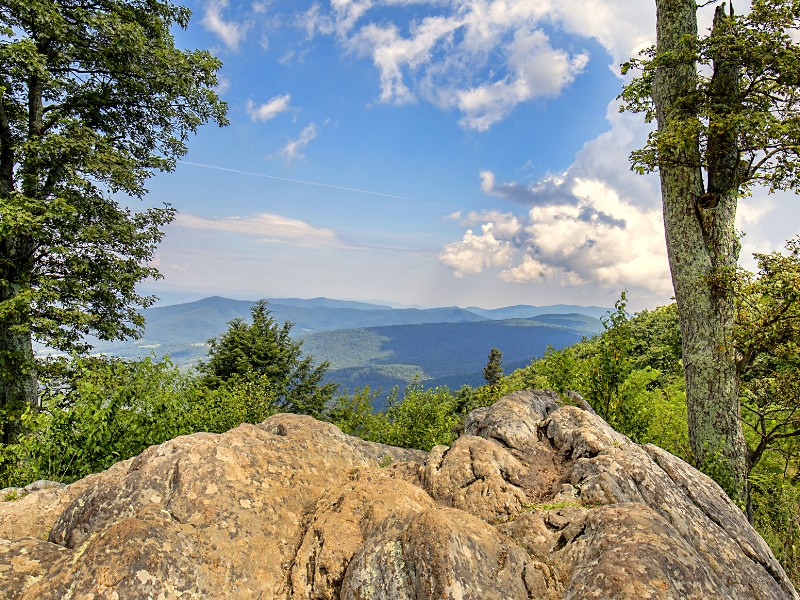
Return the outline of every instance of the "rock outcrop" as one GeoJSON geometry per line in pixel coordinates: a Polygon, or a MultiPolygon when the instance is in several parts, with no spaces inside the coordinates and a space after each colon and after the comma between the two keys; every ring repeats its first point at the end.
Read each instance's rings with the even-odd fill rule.
{"type": "Polygon", "coordinates": [[[450,447],[437,447],[428,453],[393,448],[348,437],[332,425],[297,415],[277,414],[258,426],[243,425],[221,435],[199,434],[177,438],[64,488],[38,490],[19,500],[0,504],[0,588],[3,598],[54,599],[223,598],[389,600],[416,599],[581,599],[585,598],[670,599],[773,599],[800,598],[762,539],[712,480],[658,447],[636,445],[591,413],[572,406],[560,406],[550,392],[518,392],[469,415],[465,433],[450,447]]]}

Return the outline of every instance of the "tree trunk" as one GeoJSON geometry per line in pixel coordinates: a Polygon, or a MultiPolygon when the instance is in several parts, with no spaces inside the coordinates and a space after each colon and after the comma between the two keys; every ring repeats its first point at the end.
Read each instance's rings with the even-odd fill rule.
{"type": "Polygon", "coordinates": [[[0,317],[0,443],[5,444],[13,443],[21,430],[21,415],[28,404],[36,405],[38,398],[38,386],[29,323],[28,307],[25,300],[19,297],[25,275],[31,272],[27,269],[30,259],[29,244],[26,239],[12,238],[0,239],[0,305],[4,305],[0,317]]]}
{"type": "MultiPolygon", "coordinates": [[[[739,245],[734,226],[737,196],[735,184],[731,189],[728,165],[731,154],[736,155],[735,136],[728,132],[709,141],[709,190],[704,189],[699,135],[684,144],[659,147],[659,167],[668,254],[681,328],[687,399],[689,435],[697,466],[715,478],[735,501],[746,502],[747,450],[741,425],[738,395],[738,381],[732,337],[735,314],[732,277],[737,264],[739,245]]],[[[653,84],[653,99],[656,106],[659,134],[682,130],[682,139],[686,140],[686,130],[696,122],[696,111],[688,101],[697,91],[694,59],[690,57],[685,61],[671,61],[658,67],[653,84]]],[[[660,55],[678,49],[686,39],[697,35],[696,4],[694,0],[657,0],[657,48],[660,55]]],[[[715,65],[715,86],[719,89],[731,84],[729,69],[721,62],[715,65]]]]}
{"type": "MultiPolygon", "coordinates": [[[[0,236],[0,444],[14,443],[22,429],[21,416],[26,407],[38,404],[38,385],[30,326],[30,299],[26,292],[30,285],[33,269],[34,240],[25,231],[21,233],[14,226],[5,228],[4,235],[0,236]]],[[[4,98],[0,94],[0,197],[14,203],[16,154],[8,109],[4,98]]],[[[38,141],[43,129],[43,81],[37,74],[32,74],[28,81],[28,139],[38,141]]],[[[22,176],[23,194],[34,198],[38,191],[40,170],[37,165],[39,160],[28,158],[22,176]]],[[[36,42],[41,52],[47,42],[36,42]]]]}

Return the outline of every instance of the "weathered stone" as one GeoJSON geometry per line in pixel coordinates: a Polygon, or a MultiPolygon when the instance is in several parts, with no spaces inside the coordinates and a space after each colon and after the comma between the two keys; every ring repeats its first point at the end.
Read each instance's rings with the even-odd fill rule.
{"type": "Polygon", "coordinates": [[[0,590],[10,599],[103,598],[214,598],[339,599],[607,598],[800,599],[762,539],[713,481],[657,447],[635,445],[589,411],[558,405],[552,392],[518,392],[469,415],[465,434],[450,447],[436,447],[428,454],[365,442],[345,435],[334,426],[297,415],[276,415],[258,426],[244,425],[221,435],[199,434],[177,438],[64,488],[33,491],[19,501],[0,503],[0,590]]]}
{"type": "Polygon", "coordinates": [[[391,528],[369,540],[350,563],[344,582],[342,598],[348,600],[394,600],[398,598],[436,598],[469,599],[548,598],[548,590],[545,577],[546,565],[535,563],[526,552],[486,523],[462,511],[440,508],[419,513],[413,516],[402,529],[391,528]]]}
{"type": "Polygon", "coordinates": [[[423,472],[423,485],[433,499],[448,506],[461,509],[489,522],[506,520],[519,513],[528,498],[520,486],[528,471],[507,449],[493,441],[478,437],[466,435],[456,440],[451,448],[438,446],[432,449],[423,472]]]}

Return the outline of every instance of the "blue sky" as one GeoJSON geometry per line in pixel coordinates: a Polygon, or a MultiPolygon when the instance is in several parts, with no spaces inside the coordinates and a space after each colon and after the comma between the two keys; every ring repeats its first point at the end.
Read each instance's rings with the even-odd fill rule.
{"type": "MultiPolygon", "coordinates": [[[[424,306],[576,303],[610,306],[625,288],[635,309],[668,303],[671,291],[664,246],[657,178],[637,176],[628,170],[628,153],[643,143],[648,130],[638,115],[619,115],[615,98],[622,84],[617,65],[654,41],[654,6],[641,0],[341,0],[313,2],[302,0],[191,0],[194,16],[187,31],[175,34],[180,47],[209,49],[223,60],[219,93],[229,106],[228,128],[203,127],[175,172],[152,178],[145,205],[172,204],[180,213],[166,233],[155,260],[165,279],[143,287],[168,302],[217,294],[238,298],[323,296],[424,306]]],[[[741,205],[739,228],[747,232],[743,253],[776,250],[797,233],[800,211],[794,197],[769,197],[758,192],[741,205]]]]}

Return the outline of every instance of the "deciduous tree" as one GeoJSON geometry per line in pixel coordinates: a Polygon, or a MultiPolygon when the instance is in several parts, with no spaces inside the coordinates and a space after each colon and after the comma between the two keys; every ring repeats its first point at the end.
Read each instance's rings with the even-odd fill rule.
{"type": "Polygon", "coordinates": [[[787,242],[787,254],[775,253],[755,255],[759,267],[757,275],[742,272],[737,297],[737,323],[735,333],[735,341],[738,352],[737,366],[742,378],[742,394],[745,422],[753,432],[755,441],[749,456],[751,469],[769,451],[778,452],[788,462],[797,460],[800,437],[800,237],[787,242]]]}
{"type": "Polygon", "coordinates": [[[19,415],[26,402],[36,402],[36,378],[31,339],[36,339],[62,350],[85,349],[84,334],[92,333],[105,340],[134,335],[143,321],[135,309],[153,301],[137,293],[136,284],[145,278],[159,276],[150,262],[163,225],[172,220],[173,212],[168,206],[133,213],[122,203],[122,197],[143,197],[145,180],[155,171],[171,170],[186,148],[187,137],[206,121],[225,123],[225,106],[214,93],[220,61],[204,51],[184,51],[176,48],[170,28],[187,26],[191,12],[166,0],[4,0],[0,5],[0,425],[0,442],[9,442],[17,433],[19,415]]]}
{"type": "Polygon", "coordinates": [[[731,5],[717,5],[710,34],[698,36],[697,13],[710,3],[699,5],[693,0],[656,0],[658,44],[639,59],[623,64],[623,71],[640,67],[643,72],[624,89],[622,97],[626,109],[645,113],[646,118],[658,123],[645,148],[632,154],[633,167],[641,172],[659,170],[668,254],[681,327],[691,445],[698,466],[715,475],[734,499],[744,500],[746,493],[747,451],[741,427],[736,349],[733,340],[735,320],[734,283],[740,244],[733,225],[738,201],[757,183],[772,190],[796,188],[800,178],[800,49],[791,36],[800,23],[800,0],[753,0],[749,14],[736,16],[731,5]]]}

